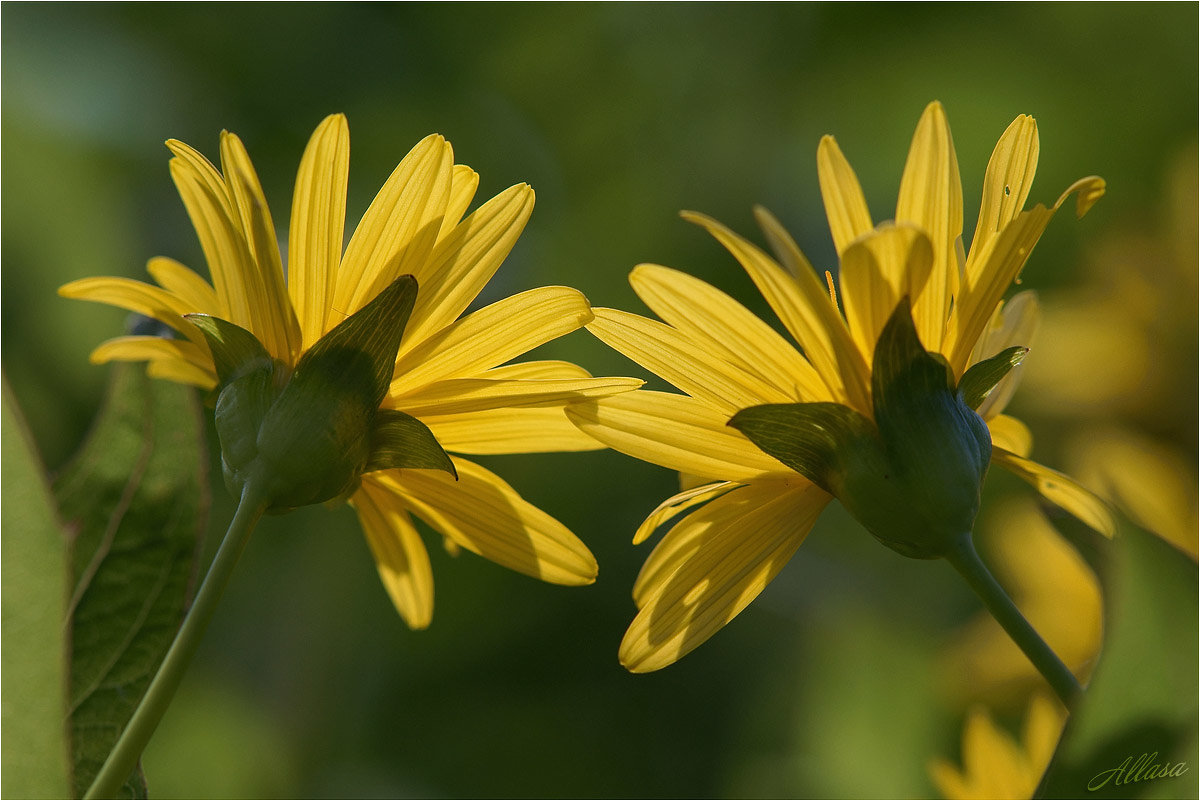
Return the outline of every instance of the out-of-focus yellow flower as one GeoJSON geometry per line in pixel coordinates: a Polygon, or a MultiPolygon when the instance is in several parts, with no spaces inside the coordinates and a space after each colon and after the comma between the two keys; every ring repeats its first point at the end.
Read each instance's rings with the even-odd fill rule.
{"type": "MultiPolygon", "coordinates": [[[[782,226],[764,209],[755,213],[779,261],[711,218],[688,212],[684,217],[704,227],[739,260],[797,344],[799,350],[736,301],[704,282],[660,265],[640,265],[630,274],[632,288],[666,324],[612,309],[598,309],[587,330],[687,394],[639,391],[574,405],[567,413],[582,429],[616,450],[682,472],[687,489],[658,506],[639,528],[633,541],[642,542],[662,523],[686,513],[650,555],[633,587],[639,612],[621,644],[620,659],[633,672],[663,668],[698,646],[744,609],[780,571],[805,538],[834,489],[768,455],[727,423],[742,410],[771,403],[838,406],[837,419],[862,430],[865,443],[879,420],[873,365],[879,341],[905,299],[911,301],[914,348],[938,354],[941,385],[960,381],[969,368],[1028,340],[1038,309],[1031,293],[1002,301],[1054,213],[1075,193],[1080,216],[1104,193],[1104,180],[1092,176],[1076,182],[1050,207],[1025,208],[1039,153],[1037,126],[1030,116],[1017,117],[998,142],[986,171],[979,220],[969,254],[961,244],[963,201],[956,157],[944,110],[935,102],[921,116],[904,169],[895,221],[874,225],[857,179],[832,137],[824,137],[817,152],[821,189],[838,255],[841,309],[830,277],[828,289],[782,226]]],[[[990,458],[1096,528],[1111,532],[1111,522],[1102,503],[1067,477],[1028,459],[1032,437],[1022,422],[1001,413],[1017,380],[1014,370],[976,407],[991,435],[990,458]]],[[[909,493],[914,505],[937,507],[937,493],[909,493]]]]}
{"type": "MultiPolygon", "coordinates": [[[[87,278],[62,286],[61,295],[116,305],[153,318],[174,329],[181,337],[127,336],[104,342],[92,355],[92,361],[148,360],[151,375],[208,388],[216,386],[221,372],[203,332],[183,315],[200,313],[234,324],[254,336],[285,381],[321,338],[403,276],[412,276],[418,288],[398,346],[378,418],[414,420],[447,451],[470,454],[587,450],[600,447],[566,420],[562,407],[581,398],[628,390],[641,384],[633,379],[595,379],[577,365],[556,361],[505,363],[592,320],[591,308],[581,293],[565,287],[534,288],[461,317],[513,247],[532,211],[535,193],[525,183],[509,188],[464,217],[478,187],[478,174],[454,162],[451,145],[438,134],[422,139],[400,163],[371,204],[343,252],[349,148],[347,119],[340,114],[327,117],[316,129],[301,160],[292,204],[285,273],[274,224],[254,168],[239,137],[226,132],[220,137],[221,170],[184,142],[170,140],[170,170],[200,239],[213,283],[172,259],[154,258],[147,265],[158,286],[122,278],[87,278]]],[[[453,543],[507,567],[555,584],[591,584],[598,570],[592,554],[565,526],[523,499],[499,477],[474,462],[454,456],[453,471],[368,467],[350,501],[357,510],[384,584],[401,616],[415,629],[429,625],[434,607],[430,560],[411,516],[419,517],[453,543]]]]}
{"type": "Polygon", "coordinates": [[[1197,263],[1198,222],[1197,155],[1194,146],[1174,162],[1167,176],[1161,211],[1150,226],[1139,220],[1130,229],[1111,234],[1090,249],[1088,266],[1080,285],[1054,291],[1042,322],[1042,336],[1056,345],[1029,362],[1025,379],[1031,387],[1024,406],[1033,413],[1053,418],[1069,407],[1077,424],[1082,416],[1085,425],[1074,430],[1065,447],[1065,462],[1080,481],[1118,506],[1136,523],[1197,558],[1200,517],[1197,510],[1195,418],[1198,308],[1197,263]]]}
{"type": "Polygon", "coordinates": [[[1052,757],[1066,720],[1066,714],[1052,698],[1042,693],[1035,693],[1030,699],[1020,741],[996,725],[984,706],[973,707],[968,713],[963,732],[961,750],[961,768],[944,759],[935,759],[929,766],[930,775],[942,796],[948,799],[1029,799],[1036,789],[1052,757]]]}

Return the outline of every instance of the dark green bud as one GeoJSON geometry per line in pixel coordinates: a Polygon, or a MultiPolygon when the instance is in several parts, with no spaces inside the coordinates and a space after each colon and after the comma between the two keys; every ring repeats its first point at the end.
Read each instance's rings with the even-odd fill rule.
{"type": "MultiPolygon", "coordinates": [[[[981,486],[991,457],[991,439],[986,425],[953,383],[951,370],[941,356],[924,351],[913,325],[907,297],[897,306],[876,343],[872,380],[874,422],[848,407],[833,403],[773,404],[741,410],[729,423],[765,451],[837,497],[855,518],[885,545],[911,558],[942,557],[972,530],[979,506],[981,486]]],[[[965,390],[980,401],[1016,362],[1008,350],[986,368],[975,372],[965,390]],[[1001,369],[1001,357],[1008,361],[1008,367],[1001,369]]]]}
{"type": "Polygon", "coordinates": [[[344,499],[357,489],[364,471],[394,467],[431,467],[454,472],[452,463],[426,427],[416,419],[395,410],[381,410],[404,329],[416,298],[417,284],[412,276],[401,276],[363,308],[323,336],[302,356],[293,371],[271,358],[252,334],[231,323],[204,315],[188,315],[208,339],[219,381],[215,419],[222,450],[222,464],[227,488],[238,496],[249,482],[269,500],[269,511],[280,512],[299,506],[344,499]]]}

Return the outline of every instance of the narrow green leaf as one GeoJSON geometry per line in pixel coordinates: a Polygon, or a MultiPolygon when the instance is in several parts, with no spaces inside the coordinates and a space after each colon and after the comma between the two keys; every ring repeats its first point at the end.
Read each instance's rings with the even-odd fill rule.
{"type": "Polygon", "coordinates": [[[297,365],[295,380],[303,381],[306,374],[319,371],[330,382],[346,381],[356,385],[363,382],[361,367],[345,357],[347,353],[363,352],[369,361],[370,387],[364,387],[371,407],[376,409],[382,401],[392,378],[397,353],[403,333],[417,296],[417,280],[409,274],[396,279],[369,303],[322,337],[306,352],[297,365]]]}
{"type": "Polygon", "coordinates": [[[874,426],[863,416],[849,407],[834,403],[796,403],[792,404],[767,404],[741,410],[731,418],[728,424],[742,433],[763,451],[804,476],[828,492],[835,493],[836,474],[842,471],[848,453],[875,441],[874,426]]]}
{"type": "Polygon", "coordinates": [[[1029,351],[1026,347],[1015,346],[1004,350],[992,357],[977,363],[968,369],[959,381],[957,392],[970,409],[977,409],[1005,376],[1025,358],[1029,351]]]}
{"type": "Polygon", "coordinates": [[[418,419],[398,410],[382,409],[377,412],[372,438],[371,455],[364,472],[394,468],[418,468],[443,470],[458,478],[453,462],[442,448],[429,428],[418,419]]]}
{"type": "MultiPolygon", "coordinates": [[[[192,596],[208,502],[207,463],[197,394],[188,387],[148,379],[137,365],[115,364],[106,402],[81,450],[53,487],[64,521],[73,531],[71,570],[69,720],[75,794],[87,790],[150,682],[174,636],[192,596]]],[[[144,780],[136,773],[123,789],[128,795],[145,795],[144,780]]]]}
{"type": "Polygon", "coordinates": [[[272,363],[271,357],[264,347],[252,333],[235,324],[210,315],[200,314],[190,314],[184,316],[203,333],[209,345],[220,384],[224,386],[231,380],[251,368],[272,363]]]}
{"type": "Polygon", "coordinates": [[[6,380],[3,384],[3,416],[0,428],[3,503],[0,560],[2,567],[2,698],[4,742],[0,786],[0,795],[9,798],[63,798],[70,792],[65,716],[66,698],[66,665],[63,629],[67,596],[67,542],[58,521],[40,461],[6,380]]]}
{"type": "MultiPolygon", "coordinates": [[[[1073,713],[1036,796],[1043,798],[1195,798],[1200,788],[1200,765],[1197,761],[1198,666],[1197,564],[1161,539],[1126,523],[1111,542],[1076,532],[1098,546],[1106,610],[1105,641],[1100,660],[1078,709],[1073,713]]],[[[1082,530],[1083,526],[1065,518],[1059,524],[1082,530]]]]}

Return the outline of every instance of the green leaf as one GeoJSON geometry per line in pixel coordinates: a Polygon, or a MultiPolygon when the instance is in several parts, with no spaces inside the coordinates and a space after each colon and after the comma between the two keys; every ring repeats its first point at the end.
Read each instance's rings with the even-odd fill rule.
{"type": "Polygon", "coordinates": [[[418,419],[398,410],[382,409],[377,412],[372,437],[371,455],[364,472],[394,468],[415,468],[443,470],[458,478],[453,462],[442,448],[429,428],[418,419]]]}
{"type": "Polygon", "coordinates": [[[70,792],[65,719],[66,668],[63,632],[67,595],[67,543],[56,514],[35,448],[5,378],[3,385],[3,416],[0,431],[3,498],[0,549],[2,592],[3,749],[0,794],[8,798],[63,798],[70,792]]]}
{"type": "Polygon", "coordinates": [[[418,287],[416,279],[408,274],[395,280],[371,301],[322,337],[306,352],[297,365],[294,381],[303,382],[306,374],[317,373],[330,383],[349,382],[354,389],[368,391],[369,406],[376,409],[382,401],[390,384],[401,339],[417,296],[418,287]],[[365,353],[370,367],[364,372],[355,361],[346,358],[346,354],[355,352],[365,353]],[[361,388],[356,385],[366,382],[363,376],[369,376],[370,386],[361,388]]]}
{"type": "MultiPolygon", "coordinates": [[[[208,502],[208,464],[196,391],[179,385],[148,379],[137,365],[115,364],[106,402],[84,446],[53,487],[64,520],[73,531],[71,569],[69,723],[76,795],[85,792],[129,719],[171,643],[192,596],[208,502]]],[[[123,788],[126,794],[143,796],[146,788],[139,772],[123,788]]]]}
{"type": "Polygon", "coordinates": [[[1015,346],[1004,350],[992,357],[977,363],[968,369],[959,381],[957,392],[967,406],[976,410],[1005,376],[1025,358],[1029,351],[1026,347],[1015,346]]]}
{"type": "MultiPolygon", "coordinates": [[[[1062,739],[1036,797],[1157,798],[1196,798],[1200,766],[1197,762],[1198,664],[1197,566],[1192,560],[1159,538],[1126,523],[1111,543],[1091,535],[1088,539],[1097,547],[1105,596],[1105,641],[1100,660],[1081,704],[1069,720],[1062,739]],[[1161,772],[1182,774],[1148,778],[1161,772]]],[[[1082,529],[1082,525],[1064,519],[1059,523],[1082,529]]]]}
{"type": "Polygon", "coordinates": [[[224,386],[236,377],[250,369],[263,365],[272,365],[271,357],[264,347],[252,333],[235,324],[210,315],[200,314],[190,314],[184,316],[201,331],[209,345],[220,384],[224,386]]]}
{"type": "Polygon", "coordinates": [[[870,421],[849,407],[834,403],[796,403],[792,404],[766,404],[741,410],[731,418],[728,424],[742,433],[761,450],[801,474],[828,492],[835,493],[836,474],[843,470],[847,451],[875,442],[875,430],[870,421]]]}

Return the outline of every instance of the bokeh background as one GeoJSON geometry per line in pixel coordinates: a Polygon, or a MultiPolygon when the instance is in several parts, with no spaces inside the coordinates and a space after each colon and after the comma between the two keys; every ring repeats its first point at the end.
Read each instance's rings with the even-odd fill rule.
{"type": "MultiPolygon", "coordinates": [[[[200,248],[168,176],[165,138],[180,138],[215,158],[221,128],[239,133],[252,155],[278,222],[286,220],[297,163],[310,132],[328,112],[346,112],[352,135],[348,224],[355,223],[391,169],[425,133],[442,132],[481,177],[480,199],[525,180],[537,190],[537,206],[522,239],[481,300],[549,283],[576,286],[596,304],[644,311],[624,279],[633,265],[651,260],[702,276],[769,318],[769,311],[732,258],[677,210],[705,211],[755,239],[752,205],[770,207],[820,269],[836,266],[818,190],[814,156],[820,135],[833,133],[858,173],[876,220],[890,217],[911,133],[925,104],[941,99],[949,114],[963,178],[968,243],[990,148],[1016,114],[1035,114],[1042,134],[1041,162],[1031,201],[1052,202],[1073,179],[1096,172],[1108,179],[1109,195],[1081,222],[1061,213],[1034,252],[1023,283],[1039,291],[1048,315],[1012,410],[1032,424],[1040,461],[1075,470],[1149,528],[1195,551],[1197,5],[1193,4],[779,5],[735,4],[368,4],[5,4],[2,10],[3,366],[50,472],[62,466],[85,434],[108,374],[86,360],[91,347],[123,330],[121,311],[57,298],[56,286],[89,274],[143,277],[146,258],[164,254],[202,268],[200,248]],[[1128,486],[1127,475],[1158,474],[1163,497],[1128,486]]],[[[957,760],[963,708],[982,692],[1002,720],[1017,720],[1026,695],[996,691],[968,660],[950,660],[979,607],[944,564],[907,561],[881,547],[832,506],[782,576],[741,617],[684,661],[655,675],[629,676],[616,661],[616,647],[634,611],[628,590],[649,547],[629,544],[635,525],[677,486],[677,476],[612,452],[481,459],[530,499],[572,527],[597,555],[602,571],[594,587],[571,589],[543,585],[466,554],[452,558],[430,537],[436,585],[435,621],[427,632],[409,632],[388,603],[352,510],[308,509],[265,521],[250,544],[196,661],[143,762],[152,796],[525,796],[529,797],[924,796],[936,792],[925,767],[936,756],[957,760]]],[[[984,550],[1002,548],[1005,527],[1029,514],[1019,481],[992,474],[979,527],[984,550]]],[[[537,353],[577,361],[596,374],[645,374],[580,331],[537,353]]],[[[214,472],[213,539],[233,510],[214,472]]]]}

